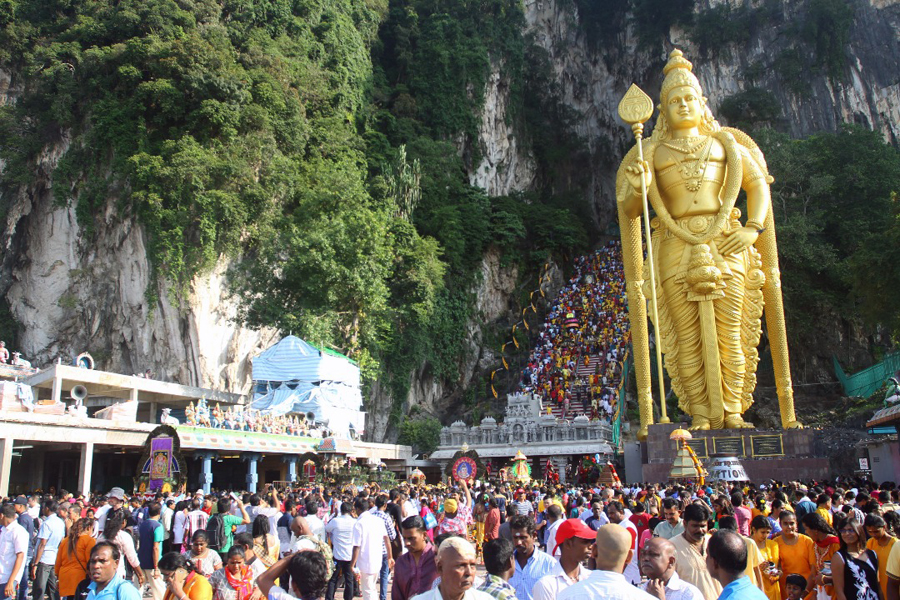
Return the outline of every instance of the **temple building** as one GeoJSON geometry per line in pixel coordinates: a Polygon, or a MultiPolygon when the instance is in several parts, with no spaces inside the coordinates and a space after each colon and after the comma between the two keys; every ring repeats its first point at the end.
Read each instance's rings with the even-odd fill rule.
{"type": "Polygon", "coordinates": [[[544,468],[549,458],[564,482],[581,457],[599,454],[605,460],[611,459],[614,453],[613,444],[613,431],[610,422],[603,419],[590,420],[586,415],[580,415],[568,420],[541,409],[540,400],[533,394],[520,393],[508,395],[505,419],[499,423],[492,417],[486,417],[476,426],[467,426],[461,420],[442,428],[439,448],[431,454],[430,459],[439,463],[443,472],[448,462],[463,445],[476,452],[485,464],[491,464],[492,473],[507,465],[520,449],[525,450],[532,465],[532,478],[542,478],[544,468]]]}

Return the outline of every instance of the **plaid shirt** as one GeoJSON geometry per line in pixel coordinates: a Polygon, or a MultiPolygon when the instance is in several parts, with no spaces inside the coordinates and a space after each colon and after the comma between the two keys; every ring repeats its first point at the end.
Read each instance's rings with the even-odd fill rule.
{"type": "Polygon", "coordinates": [[[497,576],[487,573],[483,584],[476,588],[479,591],[487,593],[497,600],[517,600],[515,590],[508,582],[497,576]]]}
{"type": "Polygon", "coordinates": [[[393,519],[384,511],[382,511],[375,507],[374,507],[368,511],[380,518],[385,524],[387,530],[387,534],[390,540],[394,540],[396,537],[396,531],[393,519]]]}
{"type": "Polygon", "coordinates": [[[451,533],[460,535],[468,539],[468,525],[471,521],[471,510],[467,505],[459,506],[456,517],[451,518],[443,517],[439,522],[436,535],[440,535],[446,533],[451,533]]]}

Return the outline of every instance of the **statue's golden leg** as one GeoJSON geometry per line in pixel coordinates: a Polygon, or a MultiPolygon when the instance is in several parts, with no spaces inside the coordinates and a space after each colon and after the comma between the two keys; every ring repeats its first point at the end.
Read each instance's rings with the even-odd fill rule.
{"type": "Polygon", "coordinates": [[[706,391],[706,383],[704,372],[699,314],[697,310],[697,303],[687,301],[683,286],[675,281],[674,276],[663,279],[663,286],[667,309],[675,329],[678,341],[678,368],[683,390],[683,397],[680,397],[682,407],[692,418],[692,429],[709,429],[709,408],[706,391]]]}
{"type": "Polygon", "coordinates": [[[726,260],[731,271],[724,290],[725,296],[714,301],[720,364],[722,398],[724,411],[723,428],[747,428],[753,425],[743,421],[741,396],[743,392],[746,369],[746,362],[741,342],[742,315],[745,291],[744,255],[732,255],[726,260]]]}

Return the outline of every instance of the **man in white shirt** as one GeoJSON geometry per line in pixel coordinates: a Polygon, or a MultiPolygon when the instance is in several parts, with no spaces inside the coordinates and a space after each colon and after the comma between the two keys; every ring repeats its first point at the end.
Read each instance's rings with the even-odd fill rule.
{"type": "Polygon", "coordinates": [[[622,527],[612,524],[601,526],[597,533],[593,554],[597,568],[585,579],[568,587],[557,596],[557,600],[595,600],[599,598],[606,600],[656,600],[644,591],[631,585],[622,574],[626,565],[631,561],[632,549],[631,535],[622,527]]]}
{"type": "Polygon", "coordinates": [[[21,580],[29,544],[28,532],[17,521],[17,515],[13,504],[4,504],[0,509],[0,525],[3,529],[0,533],[0,585],[3,591],[2,596],[3,600],[16,598],[18,584],[21,580]]]}
{"type": "Polygon", "coordinates": [[[110,510],[114,510],[124,505],[125,501],[125,497],[124,490],[119,487],[113,487],[107,496],[107,503],[96,510],[95,517],[97,520],[97,536],[103,533],[105,527],[106,519],[110,510]]]}
{"type": "Polygon", "coordinates": [[[376,600],[379,591],[376,586],[377,578],[382,566],[382,553],[386,549],[389,568],[393,568],[394,561],[391,552],[390,540],[385,522],[368,511],[367,500],[357,497],[354,503],[354,508],[359,516],[355,523],[352,536],[353,550],[351,561],[351,568],[358,568],[360,572],[360,584],[363,600],[376,600]]]}
{"type": "Polygon", "coordinates": [[[596,533],[578,518],[567,519],[560,525],[553,541],[548,540],[548,548],[555,554],[558,549],[560,553],[560,561],[555,571],[541,578],[534,586],[532,592],[533,600],[555,600],[560,592],[572,585],[585,579],[590,575],[590,571],[581,564],[590,557],[596,533]]]}
{"type": "Polygon", "coordinates": [[[33,600],[43,600],[45,593],[53,600],[59,600],[59,594],[55,566],[58,548],[66,534],[65,522],[58,515],[58,503],[52,499],[44,502],[42,514],[44,518],[38,534],[33,561],[31,568],[33,600]]]}
{"type": "Polygon", "coordinates": [[[326,534],[325,529],[325,523],[317,515],[319,507],[318,501],[312,497],[308,497],[305,503],[306,513],[306,520],[309,526],[312,535],[318,537],[321,541],[325,541],[326,534]]]}
{"type": "Polygon", "coordinates": [[[675,546],[667,539],[656,537],[650,539],[643,547],[640,560],[641,572],[649,580],[641,587],[646,591],[660,600],[705,600],[703,595],[697,587],[681,579],[676,572],[675,546]]]}
{"type": "Polygon", "coordinates": [[[549,506],[546,510],[547,520],[548,524],[545,529],[544,537],[544,541],[547,551],[555,557],[559,557],[560,550],[556,545],[556,538],[557,530],[565,520],[562,509],[559,505],[554,503],[549,506]],[[553,547],[557,547],[557,552],[553,554],[553,547]]]}
{"type": "Polygon", "coordinates": [[[471,543],[461,537],[450,537],[443,542],[437,552],[436,563],[440,581],[438,585],[427,592],[414,596],[411,600],[494,600],[492,596],[484,592],[474,589],[477,561],[475,549],[471,543]]]}
{"type": "Polygon", "coordinates": [[[340,508],[340,515],[330,520],[325,526],[325,533],[329,544],[331,545],[336,566],[327,588],[325,600],[334,600],[336,589],[341,577],[345,580],[344,600],[352,600],[354,580],[350,566],[353,553],[353,532],[356,521],[352,513],[352,505],[348,502],[342,502],[340,508]]]}

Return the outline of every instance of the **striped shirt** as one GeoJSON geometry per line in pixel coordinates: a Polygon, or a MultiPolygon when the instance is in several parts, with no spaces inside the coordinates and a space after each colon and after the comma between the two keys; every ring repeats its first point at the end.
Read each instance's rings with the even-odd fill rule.
{"type": "Polygon", "coordinates": [[[515,588],[518,600],[533,600],[532,591],[535,585],[541,578],[554,572],[559,563],[551,556],[535,547],[532,555],[528,559],[524,567],[520,565],[518,559],[514,560],[515,566],[515,572],[508,583],[515,588]]]}

